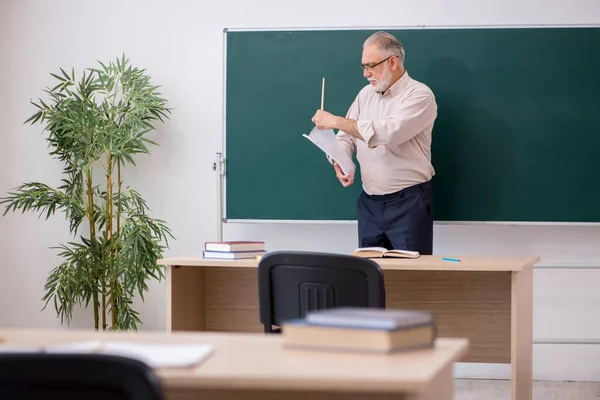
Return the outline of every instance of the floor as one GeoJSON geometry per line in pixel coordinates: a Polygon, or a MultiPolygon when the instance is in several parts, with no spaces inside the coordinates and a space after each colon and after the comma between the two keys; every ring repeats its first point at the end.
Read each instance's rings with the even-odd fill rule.
{"type": "MultiPolygon", "coordinates": [[[[600,400],[600,382],[564,382],[542,381],[534,381],[533,386],[533,400],[600,400]]],[[[510,381],[504,380],[455,379],[455,400],[510,400],[510,381]]]]}

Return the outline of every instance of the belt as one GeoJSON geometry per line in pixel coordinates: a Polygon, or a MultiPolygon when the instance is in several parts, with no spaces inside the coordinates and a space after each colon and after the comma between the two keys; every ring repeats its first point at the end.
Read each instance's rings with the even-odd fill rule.
{"type": "Polygon", "coordinates": [[[423,192],[431,186],[431,181],[421,183],[399,190],[399,191],[381,195],[370,195],[365,192],[365,195],[369,198],[376,200],[388,200],[398,198],[402,198],[407,195],[418,192],[423,192]]]}

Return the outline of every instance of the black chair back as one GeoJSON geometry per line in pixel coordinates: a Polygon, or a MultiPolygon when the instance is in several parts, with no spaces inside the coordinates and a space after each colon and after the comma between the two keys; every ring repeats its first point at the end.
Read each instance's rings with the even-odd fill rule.
{"type": "Polygon", "coordinates": [[[348,255],[310,252],[294,252],[279,251],[267,253],[260,261],[258,267],[258,282],[260,322],[264,325],[264,332],[279,332],[283,321],[302,318],[311,310],[339,307],[385,308],[385,291],[383,274],[379,265],[372,260],[348,255]]]}
{"type": "Polygon", "coordinates": [[[5,400],[107,400],[160,400],[164,398],[160,381],[152,368],[137,360],[119,356],[92,354],[11,353],[0,354],[0,399],[5,400]]]}

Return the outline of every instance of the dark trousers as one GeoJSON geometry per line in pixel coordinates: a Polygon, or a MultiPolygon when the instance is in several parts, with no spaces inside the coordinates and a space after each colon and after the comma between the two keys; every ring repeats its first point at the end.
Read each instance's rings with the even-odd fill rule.
{"type": "Polygon", "coordinates": [[[389,249],[398,249],[416,251],[424,255],[431,255],[433,246],[433,200],[431,183],[427,182],[410,187],[394,193],[382,195],[368,195],[363,191],[357,201],[359,247],[383,247],[389,249]]]}

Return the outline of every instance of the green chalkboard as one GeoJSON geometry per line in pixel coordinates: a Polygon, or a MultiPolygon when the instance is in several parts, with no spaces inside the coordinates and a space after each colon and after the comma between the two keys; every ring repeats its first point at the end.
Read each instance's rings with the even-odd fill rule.
{"type": "MultiPolygon", "coordinates": [[[[436,173],[433,182],[435,197],[434,216],[438,221],[600,222],[600,28],[589,27],[533,28],[405,29],[392,31],[406,47],[406,69],[411,76],[432,88],[438,102],[438,116],[433,131],[432,160],[436,173]]],[[[360,67],[362,43],[374,30],[329,30],[263,31],[226,31],[225,116],[225,220],[356,220],[356,199],[361,189],[359,168],[354,185],[346,189],[340,185],[323,153],[302,135],[314,127],[310,119],[320,106],[322,77],[326,77],[325,110],[343,116],[360,89],[367,83],[360,67]]]]}

